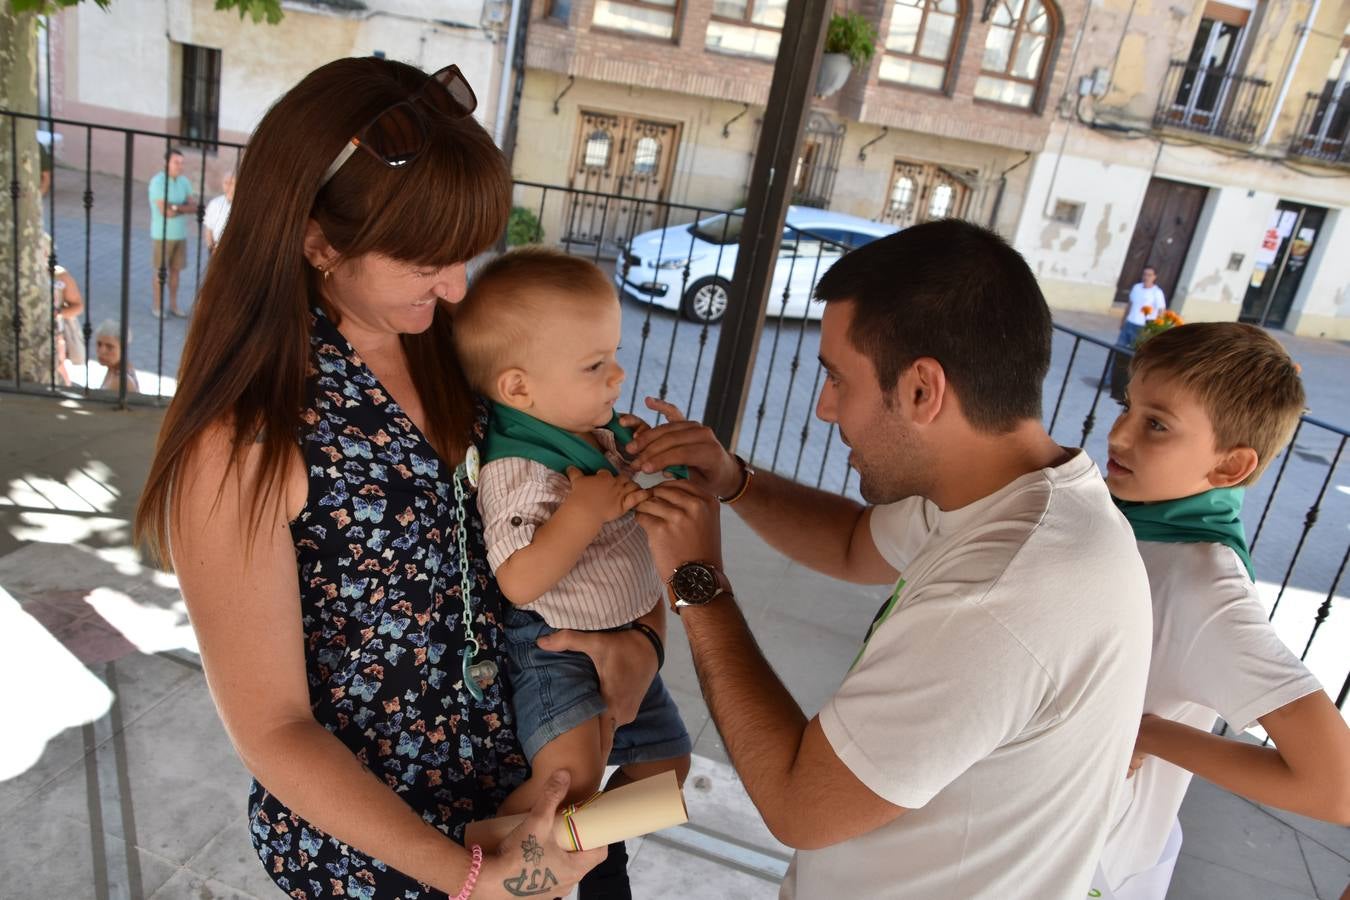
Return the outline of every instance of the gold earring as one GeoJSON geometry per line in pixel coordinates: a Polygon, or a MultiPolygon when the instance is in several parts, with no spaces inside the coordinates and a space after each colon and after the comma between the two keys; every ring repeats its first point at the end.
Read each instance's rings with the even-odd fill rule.
{"type": "Polygon", "coordinates": [[[316,269],[321,273],[322,277],[325,282],[328,280],[331,273],[331,269],[323,266],[316,266],[316,269]]]}

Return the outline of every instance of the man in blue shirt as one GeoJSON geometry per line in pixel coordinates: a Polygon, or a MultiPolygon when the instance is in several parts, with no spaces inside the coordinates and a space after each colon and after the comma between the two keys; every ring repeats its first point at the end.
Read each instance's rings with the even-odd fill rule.
{"type": "Polygon", "coordinates": [[[179,274],[187,262],[187,249],[188,223],[197,210],[191,181],[183,174],[184,159],[182,152],[172,147],[165,154],[166,170],[159,172],[149,181],[148,192],[151,217],[152,263],[155,273],[152,313],[156,318],[160,317],[164,281],[167,275],[169,294],[170,314],[177,317],[187,317],[178,307],[179,274]]]}

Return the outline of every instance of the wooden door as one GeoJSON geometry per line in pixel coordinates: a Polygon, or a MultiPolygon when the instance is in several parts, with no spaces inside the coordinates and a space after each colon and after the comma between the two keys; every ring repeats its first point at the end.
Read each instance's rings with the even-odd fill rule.
{"type": "Polygon", "coordinates": [[[1152,265],[1157,273],[1157,283],[1162,289],[1169,305],[1173,302],[1175,291],[1207,193],[1207,188],[1154,177],[1149,184],[1117,285],[1116,302],[1127,302],[1131,287],[1140,280],[1143,267],[1152,265]]]}
{"type": "Polygon", "coordinates": [[[971,193],[970,187],[962,177],[938,165],[896,159],[893,166],[890,187],[879,220],[904,228],[914,224],[944,218],[964,218],[971,193]]]}
{"type": "Polygon", "coordinates": [[[613,248],[617,241],[664,225],[680,128],[679,124],[582,109],[569,186],[575,190],[569,197],[563,241],[613,248]]]}

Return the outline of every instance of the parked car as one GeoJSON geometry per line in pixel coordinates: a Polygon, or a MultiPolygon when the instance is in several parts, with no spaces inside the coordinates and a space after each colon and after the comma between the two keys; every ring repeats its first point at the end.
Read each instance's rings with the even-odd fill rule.
{"type": "MultiPolygon", "coordinates": [[[[671,226],[637,235],[624,249],[615,266],[615,282],[621,294],[674,310],[693,322],[712,323],[723,318],[738,251],[745,210],[717,214],[689,225],[671,226]]],[[[768,314],[820,319],[824,305],[810,302],[813,285],[843,253],[899,230],[894,226],[817,208],[790,206],[770,293],[768,314]]]]}

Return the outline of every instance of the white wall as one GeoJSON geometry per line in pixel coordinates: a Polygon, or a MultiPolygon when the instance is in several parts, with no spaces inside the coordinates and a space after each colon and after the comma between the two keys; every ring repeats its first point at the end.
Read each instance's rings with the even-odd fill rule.
{"type": "Polygon", "coordinates": [[[1211,189],[1197,226],[1172,304],[1185,319],[1205,321],[1232,321],[1237,319],[1255,264],[1256,252],[1280,197],[1268,192],[1229,187],[1211,189]],[[1235,253],[1244,256],[1238,270],[1229,270],[1230,256],[1235,253]]]}
{"type": "Polygon", "coordinates": [[[1286,325],[1287,329],[1300,334],[1344,340],[1350,339],[1350,214],[1342,208],[1330,211],[1323,225],[1323,232],[1315,246],[1309,265],[1294,301],[1293,310],[1286,325]]]}
{"type": "Polygon", "coordinates": [[[1197,145],[1160,144],[1150,139],[1125,139],[1057,123],[1044,151],[1035,159],[1013,243],[1027,257],[1052,307],[1108,310],[1151,176],[1200,185],[1210,189],[1173,300],[1185,318],[1197,320],[1236,320],[1254,268],[1256,253],[1277,203],[1283,199],[1332,209],[1286,326],[1288,330],[1350,340],[1350,220],[1342,211],[1350,205],[1350,178],[1319,170],[1219,152],[1197,145]],[[1058,199],[1085,203],[1078,227],[1058,224],[1048,217],[1058,199]],[[1236,270],[1227,268],[1235,252],[1244,257],[1236,270]]]}
{"type": "Polygon", "coordinates": [[[1057,160],[1056,152],[1043,152],[1036,157],[1013,241],[1039,279],[1047,300],[1053,306],[1101,311],[1109,310],[1149,180],[1148,169],[1107,160],[1065,154],[1057,160]],[[1084,204],[1078,227],[1056,222],[1049,217],[1059,200],[1084,204]]]}
{"type": "Polygon", "coordinates": [[[185,43],[222,50],[220,126],[223,136],[242,137],[251,131],[271,103],[309,71],[334,58],[381,53],[432,70],[453,62],[459,65],[479,96],[479,118],[490,120],[496,108],[497,52],[491,37],[482,30],[483,0],[374,0],[369,11],[347,14],[298,3],[285,3],[283,21],[279,25],[256,24],[232,11],[216,11],[211,0],[119,0],[106,12],[86,3],[66,15],[77,15],[78,38],[71,45],[77,53],[74,103],[109,110],[109,121],[127,122],[115,114],[132,114],[175,122],[179,114],[180,52],[176,45],[185,43]]]}
{"type": "MultiPolygon", "coordinates": [[[[79,58],[74,86],[79,95],[70,99],[86,104],[109,107],[128,113],[164,119],[177,112],[171,109],[171,98],[177,98],[177,83],[171,75],[182,76],[171,64],[171,46],[165,37],[168,26],[166,3],[149,0],[129,0],[116,3],[106,12],[92,3],[82,3],[64,15],[77,17],[79,58]]],[[[68,91],[72,80],[67,78],[68,91]]]]}

